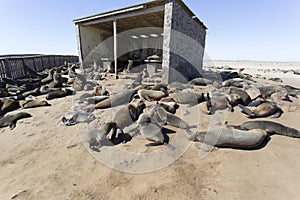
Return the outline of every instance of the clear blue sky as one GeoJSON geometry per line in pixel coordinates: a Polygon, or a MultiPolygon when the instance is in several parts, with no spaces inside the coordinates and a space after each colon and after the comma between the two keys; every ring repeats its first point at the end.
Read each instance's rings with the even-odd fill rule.
{"type": "MultiPolygon", "coordinates": [[[[188,0],[184,1],[205,24],[208,28],[206,52],[211,59],[254,60],[295,61],[300,61],[300,0],[294,0],[188,0]]],[[[77,54],[77,47],[73,19],[121,7],[143,2],[143,0],[100,0],[96,1],[78,0],[0,0],[1,9],[0,14],[1,23],[0,34],[0,54],[34,53],[57,54],[77,54]]]]}

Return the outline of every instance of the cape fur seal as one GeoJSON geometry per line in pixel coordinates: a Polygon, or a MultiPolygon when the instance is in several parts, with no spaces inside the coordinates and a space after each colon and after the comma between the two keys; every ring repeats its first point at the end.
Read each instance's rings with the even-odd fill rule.
{"type": "Polygon", "coordinates": [[[20,112],[15,114],[9,115],[7,115],[0,119],[0,128],[2,128],[8,126],[9,126],[9,127],[12,131],[16,126],[17,121],[21,119],[32,117],[32,115],[26,112],[20,112]]]}
{"type": "Polygon", "coordinates": [[[223,110],[227,108],[232,112],[234,111],[233,107],[242,101],[240,96],[237,94],[223,94],[213,93],[212,99],[208,93],[207,96],[207,102],[206,106],[208,111],[210,112],[206,113],[210,115],[215,113],[215,111],[219,110],[223,110]]]}
{"type": "Polygon", "coordinates": [[[59,73],[55,72],[53,75],[53,81],[48,84],[48,87],[51,88],[61,88],[63,85],[63,83],[61,75],[59,73]]]}
{"type": "Polygon", "coordinates": [[[206,101],[206,99],[204,95],[204,93],[198,93],[186,92],[183,92],[179,93],[171,93],[169,96],[177,103],[181,104],[185,104],[196,105],[202,102],[206,101]]]}
{"type": "Polygon", "coordinates": [[[26,100],[22,102],[21,103],[21,107],[25,109],[28,108],[33,108],[45,106],[50,106],[52,105],[47,102],[48,101],[42,100],[37,99],[35,100],[26,100]]]}
{"type": "Polygon", "coordinates": [[[268,117],[271,116],[272,118],[276,118],[280,117],[283,112],[281,108],[275,103],[273,102],[263,101],[261,102],[260,102],[258,106],[254,107],[248,106],[247,107],[240,104],[238,106],[242,109],[242,113],[246,114],[247,115],[252,118],[264,117],[268,117]]]}
{"type": "Polygon", "coordinates": [[[299,138],[300,138],[300,131],[296,129],[282,125],[282,124],[270,121],[260,120],[256,121],[251,121],[245,122],[238,126],[234,126],[237,128],[244,130],[261,129],[266,131],[267,133],[271,134],[275,134],[292,137],[299,138]]]}
{"type": "Polygon", "coordinates": [[[107,136],[111,131],[113,128],[113,131],[111,139],[114,139],[116,134],[117,126],[115,122],[111,122],[104,124],[104,126],[100,129],[94,129],[89,131],[86,135],[86,140],[89,144],[89,148],[95,151],[100,151],[99,148],[103,145],[103,141],[107,139],[107,136]]]}
{"type": "Polygon", "coordinates": [[[95,115],[91,113],[85,112],[70,112],[68,113],[62,117],[62,122],[67,126],[76,125],[74,124],[83,123],[89,123],[96,119],[95,115]]]}
{"type": "Polygon", "coordinates": [[[13,111],[21,107],[19,101],[17,101],[13,99],[5,98],[7,99],[1,99],[0,102],[0,116],[2,116],[9,112],[13,111]]]}
{"type": "Polygon", "coordinates": [[[36,89],[25,92],[17,96],[18,101],[19,100],[22,100],[31,95],[33,96],[37,96],[41,94],[40,92],[40,88],[36,88],[36,89]]]}
{"type": "Polygon", "coordinates": [[[223,86],[222,91],[228,94],[237,94],[241,97],[242,101],[242,103],[240,104],[245,105],[249,105],[247,104],[251,103],[251,99],[249,95],[242,89],[233,87],[224,87],[223,86]]]}
{"type": "Polygon", "coordinates": [[[161,145],[167,143],[167,140],[166,140],[164,135],[163,135],[161,127],[156,124],[151,122],[151,119],[148,113],[142,113],[139,117],[137,122],[140,128],[140,132],[143,137],[148,140],[154,142],[154,144],[149,144],[152,145],[161,145]]]}
{"type": "Polygon", "coordinates": [[[53,68],[49,70],[48,75],[47,77],[41,80],[41,84],[48,84],[52,82],[53,80],[53,75],[55,71],[53,68]]]}
{"type": "Polygon", "coordinates": [[[196,78],[192,80],[188,83],[191,85],[201,86],[205,86],[213,84],[214,83],[210,80],[205,78],[196,78]]]}
{"type": "Polygon", "coordinates": [[[75,91],[82,91],[84,89],[84,85],[85,85],[87,81],[85,75],[83,74],[78,73],[72,85],[75,91]]]}
{"type": "Polygon", "coordinates": [[[112,120],[117,123],[118,127],[119,127],[122,129],[123,129],[129,126],[134,123],[138,119],[140,115],[146,107],[145,103],[141,101],[136,104],[136,105],[132,103],[122,106],[115,114],[114,112],[113,118],[112,120]]]}
{"type": "Polygon", "coordinates": [[[169,93],[177,93],[183,91],[181,90],[189,89],[193,89],[193,87],[191,85],[179,82],[173,82],[169,84],[168,84],[167,88],[169,93]]]}
{"type": "Polygon", "coordinates": [[[112,95],[107,99],[104,100],[100,102],[95,105],[95,109],[104,109],[116,106],[122,105],[128,103],[132,100],[133,96],[136,92],[136,90],[132,89],[128,89],[130,90],[126,90],[114,95],[112,95]]]}
{"type": "Polygon", "coordinates": [[[273,93],[277,93],[281,95],[284,100],[288,94],[288,91],[283,87],[285,86],[275,85],[270,85],[266,86],[258,87],[259,91],[260,89],[261,95],[265,100],[268,96],[269,98],[273,93]]]}
{"type": "Polygon", "coordinates": [[[71,95],[75,94],[74,93],[74,91],[66,88],[64,88],[60,90],[50,91],[46,96],[46,100],[52,100],[52,99],[65,97],[71,95]]]}
{"type": "Polygon", "coordinates": [[[156,121],[160,122],[163,125],[167,124],[168,125],[178,128],[187,129],[192,128],[187,123],[177,116],[173,114],[166,111],[162,106],[158,105],[152,109],[151,110],[149,113],[151,118],[155,117],[156,121]]]}
{"type": "Polygon", "coordinates": [[[84,102],[87,104],[96,104],[104,100],[109,98],[109,96],[91,96],[93,97],[88,97],[84,99],[84,102]]]}
{"type": "Polygon", "coordinates": [[[179,108],[179,105],[175,102],[159,102],[159,105],[163,107],[166,111],[170,113],[175,114],[177,109],[179,108]]]}
{"type": "Polygon", "coordinates": [[[166,97],[167,96],[165,92],[161,91],[152,90],[140,89],[142,90],[138,90],[138,94],[141,99],[144,100],[150,101],[154,100],[158,101],[164,97],[166,97]]]}
{"type": "Polygon", "coordinates": [[[97,96],[108,96],[109,94],[109,93],[105,87],[101,86],[97,85],[99,86],[94,87],[93,92],[94,95],[97,96]]]}
{"type": "Polygon", "coordinates": [[[199,131],[193,134],[188,138],[191,139],[189,140],[202,142],[212,146],[221,147],[239,148],[244,149],[255,149],[259,147],[265,140],[267,136],[267,134],[264,130],[258,129],[248,130],[250,131],[234,129],[233,127],[224,127],[222,128],[217,128],[212,130],[206,131],[199,131]]]}

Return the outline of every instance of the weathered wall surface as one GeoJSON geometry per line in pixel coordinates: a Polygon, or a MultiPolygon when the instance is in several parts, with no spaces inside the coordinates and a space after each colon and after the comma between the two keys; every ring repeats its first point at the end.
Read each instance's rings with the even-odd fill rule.
{"type": "Polygon", "coordinates": [[[206,32],[205,28],[198,23],[182,9],[181,5],[175,1],[171,1],[165,5],[164,45],[163,69],[168,82],[179,81],[183,82],[193,78],[197,76],[201,73],[204,51],[205,44],[206,32]],[[167,69],[169,66],[169,70],[167,69]]]}
{"type": "Polygon", "coordinates": [[[81,42],[81,49],[82,57],[83,61],[84,61],[91,51],[102,41],[101,34],[100,30],[92,27],[84,26],[80,26],[81,42]]]}
{"type": "Polygon", "coordinates": [[[76,39],[78,40],[80,58],[80,62],[82,62],[84,66],[92,64],[95,61],[100,62],[101,58],[113,58],[113,42],[112,33],[108,32],[108,31],[95,28],[91,26],[80,26],[78,27],[77,28],[77,34],[80,36],[76,39]]]}

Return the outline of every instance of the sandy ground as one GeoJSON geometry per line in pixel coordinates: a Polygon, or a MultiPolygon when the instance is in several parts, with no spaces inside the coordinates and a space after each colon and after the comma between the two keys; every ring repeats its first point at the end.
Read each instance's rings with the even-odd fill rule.
{"type": "MultiPolygon", "coordinates": [[[[80,126],[67,127],[62,124],[61,117],[67,112],[72,110],[73,102],[73,97],[51,100],[52,107],[37,108],[25,110],[33,115],[33,117],[19,121],[16,128],[12,131],[7,128],[0,129],[0,199],[139,199],[273,199],[300,199],[300,193],[300,174],[298,173],[300,165],[300,140],[277,135],[273,136],[266,146],[262,149],[250,151],[231,149],[216,149],[200,159],[199,143],[190,142],[181,156],[168,165],[156,170],[143,173],[148,164],[141,159],[128,161],[125,157],[111,157],[108,152],[108,158],[113,160],[118,158],[124,170],[120,172],[117,165],[113,168],[98,160],[97,153],[91,153],[81,141],[80,133],[80,126]],[[140,167],[136,174],[125,172],[135,167],[140,167]]],[[[236,108],[234,113],[222,112],[218,117],[209,117],[200,112],[206,107],[202,104],[191,109],[197,114],[196,121],[201,129],[216,125],[220,122],[228,121],[229,124],[237,125],[249,119],[236,108]]],[[[150,148],[143,146],[149,142],[138,136],[127,143],[104,149],[100,154],[117,149],[140,153],[159,152],[167,148],[166,146],[150,148]]],[[[271,119],[285,125],[300,129],[300,114],[298,106],[291,113],[286,106],[282,109],[286,112],[278,119],[271,119]]],[[[267,76],[282,77],[280,72],[264,72],[258,70],[264,63],[249,67],[248,71],[267,76]]],[[[96,111],[95,113],[98,119],[102,123],[110,120],[111,110],[106,112],[96,111]]],[[[300,87],[300,76],[290,74],[289,78],[282,78],[284,82],[291,78],[294,86],[300,87]]],[[[241,67],[246,66],[238,62],[229,64],[225,61],[221,66],[241,67]]],[[[172,133],[170,137],[170,144],[175,144],[178,133],[172,133]]],[[[163,163],[167,157],[161,156],[156,159],[151,157],[156,163],[163,163]]],[[[259,81],[266,82],[271,81],[259,79],[259,81]]],[[[300,103],[298,99],[294,99],[295,103],[300,103]]]]}

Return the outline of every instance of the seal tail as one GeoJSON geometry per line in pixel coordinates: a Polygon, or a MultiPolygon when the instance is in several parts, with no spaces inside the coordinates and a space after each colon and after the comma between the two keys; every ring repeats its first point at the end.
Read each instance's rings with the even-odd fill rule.
{"type": "Polygon", "coordinates": [[[255,112],[252,111],[245,106],[244,106],[240,104],[237,105],[242,109],[242,113],[246,114],[252,117],[255,117],[255,112]]]}

